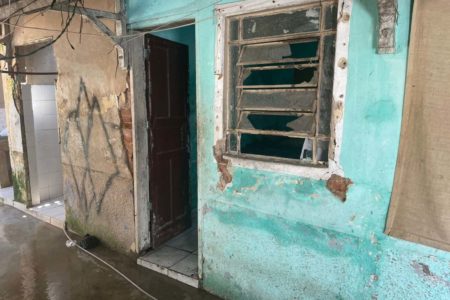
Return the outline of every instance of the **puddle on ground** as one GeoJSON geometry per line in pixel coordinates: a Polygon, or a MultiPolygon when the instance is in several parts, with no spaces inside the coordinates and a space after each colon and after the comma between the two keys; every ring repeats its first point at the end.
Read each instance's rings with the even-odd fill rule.
{"type": "MultiPolygon", "coordinates": [[[[96,260],[73,248],[66,248],[65,243],[66,239],[62,231],[32,217],[22,218],[23,213],[13,208],[0,204],[0,300],[31,299],[50,299],[54,300],[67,299],[148,299],[117,274],[96,260]]],[[[159,299],[219,299],[203,291],[195,289],[137,265],[135,259],[115,253],[100,246],[95,252],[123,272],[147,291],[159,299]]]]}

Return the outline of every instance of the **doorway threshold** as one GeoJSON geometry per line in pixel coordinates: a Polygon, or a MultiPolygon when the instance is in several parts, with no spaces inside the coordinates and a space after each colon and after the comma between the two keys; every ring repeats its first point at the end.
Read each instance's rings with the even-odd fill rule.
{"type": "Polygon", "coordinates": [[[64,228],[65,216],[65,208],[64,201],[63,197],[59,197],[51,200],[44,201],[40,204],[29,208],[26,207],[26,205],[20,202],[14,201],[14,194],[13,187],[8,187],[0,189],[0,203],[13,207],[25,213],[43,221],[56,227],[62,229],[64,228]]]}
{"type": "Polygon", "coordinates": [[[181,282],[196,288],[199,288],[198,271],[198,254],[197,249],[198,245],[197,238],[197,228],[191,228],[167,242],[158,248],[147,253],[139,258],[138,258],[137,263],[142,266],[181,282]]]}

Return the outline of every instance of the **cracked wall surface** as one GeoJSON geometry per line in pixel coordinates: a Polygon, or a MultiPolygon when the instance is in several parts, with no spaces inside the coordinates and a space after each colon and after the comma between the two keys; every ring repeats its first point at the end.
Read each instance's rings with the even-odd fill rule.
{"type": "MultiPolygon", "coordinates": [[[[119,68],[116,49],[110,39],[102,34],[89,20],[76,15],[69,27],[69,33],[57,41],[53,46],[57,64],[58,76],[56,86],[57,110],[63,171],[64,193],[67,219],[70,228],[82,234],[87,233],[98,236],[104,243],[122,252],[135,252],[135,236],[132,163],[131,102],[128,86],[128,72],[119,68]]],[[[46,11],[21,17],[18,22],[19,26],[47,28],[51,30],[42,30],[17,27],[13,39],[14,46],[48,41],[56,37],[62,28],[61,17],[67,18],[67,13],[61,14],[57,11],[46,11]]],[[[100,1],[85,1],[85,7],[113,11],[115,7],[115,0],[104,0],[100,1]]],[[[13,157],[14,151],[21,153],[20,136],[15,131],[14,138],[10,141],[13,157]]],[[[11,127],[15,128],[21,125],[16,122],[15,112],[12,108],[9,113],[11,127]]],[[[103,20],[110,29],[115,30],[114,21],[103,20]]],[[[19,158],[13,169],[20,172],[20,163],[19,158]]]]}

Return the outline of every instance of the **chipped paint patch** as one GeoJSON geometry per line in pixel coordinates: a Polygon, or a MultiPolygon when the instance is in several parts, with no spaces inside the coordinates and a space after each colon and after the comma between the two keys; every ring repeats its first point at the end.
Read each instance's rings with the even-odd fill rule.
{"type": "Polygon", "coordinates": [[[418,275],[426,278],[433,281],[438,282],[447,286],[450,287],[450,281],[446,280],[443,278],[431,272],[430,267],[426,264],[421,262],[415,261],[414,260],[411,264],[416,274],[418,274],[418,275]]]}
{"type": "Polygon", "coordinates": [[[220,178],[219,182],[217,186],[220,190],[224,190],[227,186],[232,180],[232,176],[230,171],[229,170],[229,160],[224,158],[224,154],[225,144],[224,140],[219,140],[213,148],[214,156],[216,160],[217,163],[217,167],[220,174],[220,178]]]}
{"type": "Polygon", "coordinates": [[[206,215],[208,213],[212,211],[212,208],[210,207],[206,204],[205,204],[202,206],[201,213],[202,211],[202,215],[206,215]]]}
{"type": "Polygon", "coordinates": [[[349,179],[335,174],[334,174],[328,179],[327,184],[327,188],[337,197],[342,201],[344,202],[346,200],[347,194],[346,196],[349,186],[354,183],[349,179]]]}

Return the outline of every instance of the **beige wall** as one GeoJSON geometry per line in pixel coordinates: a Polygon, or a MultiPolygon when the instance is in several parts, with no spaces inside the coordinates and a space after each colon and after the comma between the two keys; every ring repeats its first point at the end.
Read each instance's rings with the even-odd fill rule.
{"type": "Polygon", "coordinates": [[[6,126],[6,119],[5,106],[3,92],[3,87],[2,83],[1,76],[0,74],[0,131],[2,131],[6,126]]]}
{"type": "MultiPolygon", "coordinates": [[[[130,157],[126,150],[130,148],[126,141],[130,130],[123,122],[129,117],[130,103],[127,80],[127,72],[118,68],[117,53],[111,40],[103,35],[98,30],[89,20],[76,16],[69,27],[70,33],[56,42],[53,47],[59,74],[57,79],[56,90],[57,113],[61,144],[64,192],[67,221],[72,229],[81,233],[89,233],[97,236],[105,243],[124,252],[135,251],[135,235],[133,193],[133,180],[130,157]],[[76,34],[82,28],[82,35],[76,34]],[[68,38],[74,48],[69,45],[68,38]]],[[[17,28],[13,40],[15,46],[27,45],[56,37],[61,29],[61,13],[49,11],[42,14],[24,16],[19,21],[19,25],[30,27],[42,27],[56,31],[17,28]]],[[[96,7],[114,9],[115,0],[94,1],[96,7]]],[[[110,29],[114,29],[114,22],[109,22],[110,29]]],[[[90,1],[84,2],[88,8],[90,1]]]]}
{"type": "Polygon", "coordinates": [[[0,109],[4,109],[5,105],[4,103],[3,88],[2,82],[0,79],[0,109]]]}

